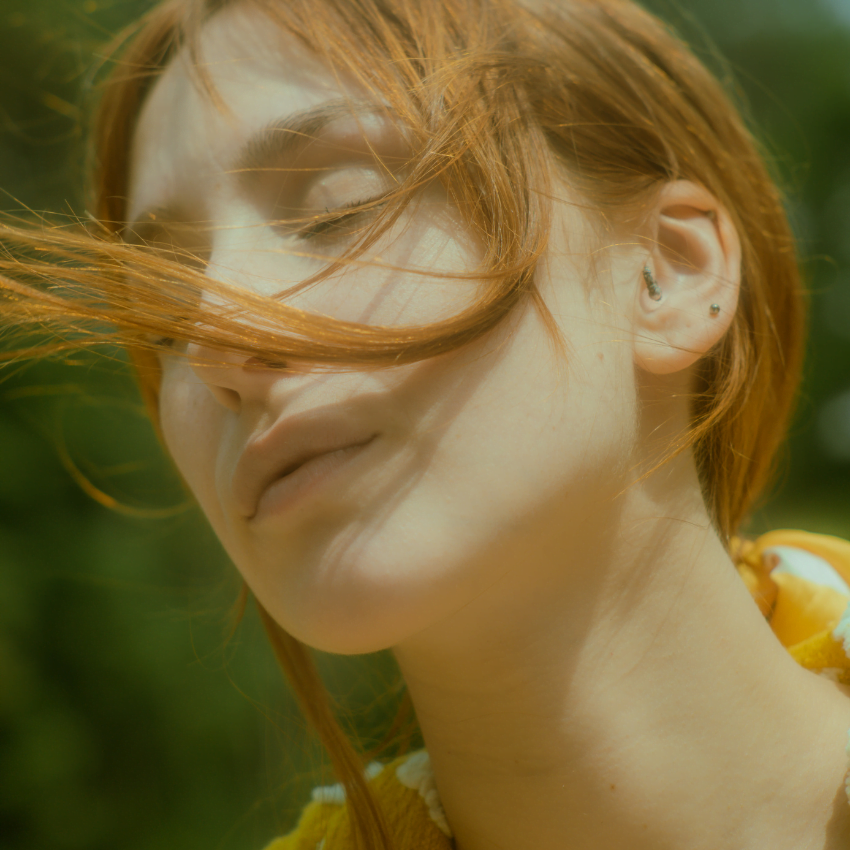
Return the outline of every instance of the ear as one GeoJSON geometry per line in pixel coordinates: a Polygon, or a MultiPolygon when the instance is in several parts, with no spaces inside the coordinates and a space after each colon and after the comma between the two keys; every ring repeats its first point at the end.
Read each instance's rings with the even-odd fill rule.
{"type": "Polygon", "coordinates": [[[649,253],[642,256],[661,293],[653,298],[644,276],[644,266],[637,270],[637,293],[634,327],[634,355],[636,364],[646,371],[657,374],[670,374],[688,368],[720,341],[730,326],[737,307],[741,275],[741,249],[739,237],[728,213],[712,194],[698,184],[682,180],[666,184],[659,193],[645,236],[649,253]]]}

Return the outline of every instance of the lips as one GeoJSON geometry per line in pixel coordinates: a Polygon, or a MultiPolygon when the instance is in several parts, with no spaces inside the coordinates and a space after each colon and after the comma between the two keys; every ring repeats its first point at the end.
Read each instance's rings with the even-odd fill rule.
{"type": "Polygon", "coordinates": [[[253,517],[264,494],[275,483],[291,475],[306,464],[322,456],[365,445],[378,436],[374,430],[343,416],[319,417],[312,415],[308,417],[289,417],[273,425],[248,443],[237,464],[232,483],[235,504],[238,512],[246,518],[253,517]]]}

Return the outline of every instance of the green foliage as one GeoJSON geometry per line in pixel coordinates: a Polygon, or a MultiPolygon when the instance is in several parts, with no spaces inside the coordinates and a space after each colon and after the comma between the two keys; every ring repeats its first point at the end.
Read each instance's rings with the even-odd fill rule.
{"type": "MultiPolygon", "coordinates": [[[[232,569],[162,454],[118,359],[86,359],[83,367],[51,362],[4,374],[0,386],[0,843],[6,850],[127,850],[258,847],[290,823],[304,798],[316,756],[251,614],[228,643],[228,610],[239,588],[232,569]],[[107,507],[82,490],[77,481],[117,501],[119,509],[107,507]]],[[[850,536],[850,70],[850,0],[712,0],[657,0],[649,5],[677,26],[723,76],[752,117],[788,196],[812,290],[812,336],[808,376],[783,488],[754,521],[755,528],[789,525],[850,536]]],[[[136,0],[3,0],[0,4],[0,187],[10,194],[0,208],[83,212],[84,129],[98,47],[150,4],[136,0]]],[[[334,689],[363,710],[363,730],[380,725],[394,701],[375,697],[395,675],[392,663],[384,658],[345,661],[331,670],[334,689]]]]}

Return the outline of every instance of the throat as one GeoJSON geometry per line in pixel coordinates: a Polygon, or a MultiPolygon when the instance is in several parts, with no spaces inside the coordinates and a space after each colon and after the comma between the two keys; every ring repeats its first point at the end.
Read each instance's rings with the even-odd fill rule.
{"type": "Polygon", "coordinates": [[[484,850],[501,845],[517,850],[586,850],[624,846],[639,850],[676,850],[837,848],[850,829],[850,812],[844,788],[850,707],[847,691],[797,666],[771,632],[718,541],[707,534],[699,547],[691,546],[688,570],[676,546],[670,558],[625,558],[604,566],[617,580],[583,593],[580,602],[566,594],[534,609],[537,617],[495,626],[485,641],[441,642],[396,652],[422,727],[443,806],[460,850],[484,850]]]}

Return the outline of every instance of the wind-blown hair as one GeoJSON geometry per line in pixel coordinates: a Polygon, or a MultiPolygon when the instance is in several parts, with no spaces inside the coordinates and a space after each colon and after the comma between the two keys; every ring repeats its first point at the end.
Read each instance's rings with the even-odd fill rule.
{"type": "MultiPolygon", "coordinates": [[[[557,0],[524,4],[509,0],[232,0],[255,8],[390,111],[413,141],[414,155],[398,187],[351,246],[312,279],[320,279],[342,264],[364,262],[363,253],[396,221],[416,191],[430,180],[441,180],[483,247],[482,266],[469,276],[482,282],[476,303],[447,320],[421,327],[375,327],[312,316],[271,298],[211,280],[180,255],[170,258],[124,240],[130,147],[139,110],[156,77],[181,48],[195,49],[198,28],[229,1],[167,0],[119,39],[111,74],[104,86],[94,132],[92,223],[87,232],[5,225],[0,233],[0,286],[5,326],[51,334],[29,354],[117,342],[129,349],[155,421],[159,375],[156,336],[175,337],[278,361],[307,359],[318,368],[373,368],[410,363],[458,348],[484,335],[529,298],[556,333],[535,284],[535,268],[547,245],[550,199],[560,177],[602,230],[637,229],[663,183],[684,178],[702,185],[727,208],[742,243],[742,287],[736,314],[726,336],[698,363],[692,389],[690,430],[669,454],[692,448],[709,511],[723,540],[728,542],[766,485],[785,434],[800,378],[805,304],[793,242],[779,193],[750,133],[718,81],[664,24],[628,0],[557,0]],[[205,288],[225,307],[201,306],[197,293],[205,288]]],[[[357,836],[362,848],[391,847],[383,820],[362,779],[361,761],[337,725],[306,649],[264,616],[273,645],[347,788],[357,836]]],[[[217,97],[199,70],[197,82],[217,97]]]]}

